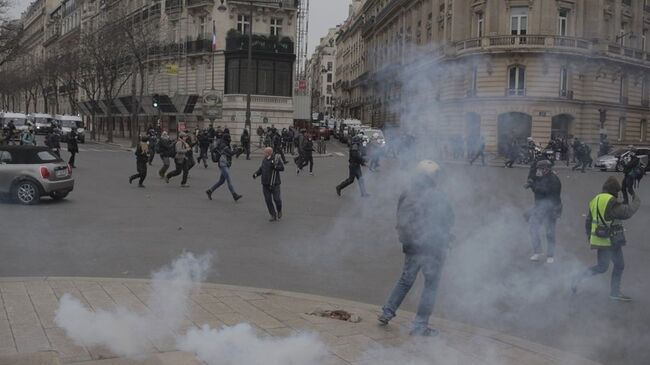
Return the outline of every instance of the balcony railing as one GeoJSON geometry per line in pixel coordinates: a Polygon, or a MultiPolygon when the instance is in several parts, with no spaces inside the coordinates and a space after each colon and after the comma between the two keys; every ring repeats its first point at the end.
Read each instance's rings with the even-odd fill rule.
{"type": "MultiPolygon", "coordinates": [[[[252,47],[253,51],[287,54],[294,54],[294,43],[286,37],[280,40],[272,38],[268,38],[261,36],[253,35],[252,47]]],[[[249,40],[247,35],[236,34],[236,35],[228,36],[226,40],[226,50],[229,51],[247,50],[249,40]]]]}
{"type": "Polygon", "coordinates": [[[525,96],[526,94],[526,89],[514,89],[506,88],[505,93],[506,96],[525,96]]]}
{"type": "Polygon", "coordinates": [[[188,54],[204,53],[212,51],[212,41],[209,39],[199,39],[197,40],[192,40],[185,43],[186,50],[188,54]]]}

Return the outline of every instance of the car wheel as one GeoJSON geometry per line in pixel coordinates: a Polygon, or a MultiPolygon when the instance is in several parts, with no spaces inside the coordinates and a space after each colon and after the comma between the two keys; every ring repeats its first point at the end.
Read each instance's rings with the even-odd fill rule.
{"type": "Polygon", "coordinates": [[[27,180],[18,183],[14,189],[13,198],[18,202],[25,205],[32,205],[38,203],[40,197],[39,190],[35,183],[27,180]]]}
{"type": "Polygon", "coordinates": [[[58,201],[65,199],[68,196],[69,192],[54,192],[50,194],[50,196],[53,200],[58,201]]]}

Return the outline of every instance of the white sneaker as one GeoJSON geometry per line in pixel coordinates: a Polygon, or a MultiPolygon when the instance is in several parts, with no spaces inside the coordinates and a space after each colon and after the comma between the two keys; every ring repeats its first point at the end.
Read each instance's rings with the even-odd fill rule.
{"type": "Polygon", "coordinates": [[[552,257],[547,257],[546,262],[548,264],[553,264],[554,262],[554,258],[552,257]]]}
{"type": "Polygon", "coordinates": [[[542,254],[533,254],[530,258],[531,261],[540,261],[541,255],[542,254]]]}

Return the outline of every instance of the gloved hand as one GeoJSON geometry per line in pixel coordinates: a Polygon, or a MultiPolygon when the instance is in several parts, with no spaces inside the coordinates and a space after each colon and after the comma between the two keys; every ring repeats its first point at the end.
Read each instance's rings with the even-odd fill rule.
{"type": "Polygon", "coordinates": [[[257,175],[255,174],[252,175],[252,176],[254,180],[256,179],[257,175]]]}

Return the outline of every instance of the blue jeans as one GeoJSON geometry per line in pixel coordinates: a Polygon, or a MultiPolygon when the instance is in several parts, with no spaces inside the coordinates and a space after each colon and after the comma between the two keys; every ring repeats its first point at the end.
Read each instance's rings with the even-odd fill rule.
{"type": "Polygon", "coordinates": [[[416,316],[413,322],[413,328],[426,328],[430,317],[433,311],[434,304],[442,268],[444,264],[446,253],[442,251],[436,255],[417,255],[409,254],[405,255],[405,260],[402,274],[396,285],[383,308],[383,315],[389,320],[396,316],[396,312],[413,285],[417,277],[418,272],[421,271],[424,277],[424,285],[416,316]]]}
{"type": "Polygon", "coordinates": [[[215,191],[222,185],[227,182],[228,189],[229,189],[231,193],[235,194],[235,189],[233,185],[232,184],[231,179],[229,173],[229,168],[227,167],[219,167],[221,173],[219,181],[213,186],[210,190],[214,192],[215,191]]]}

